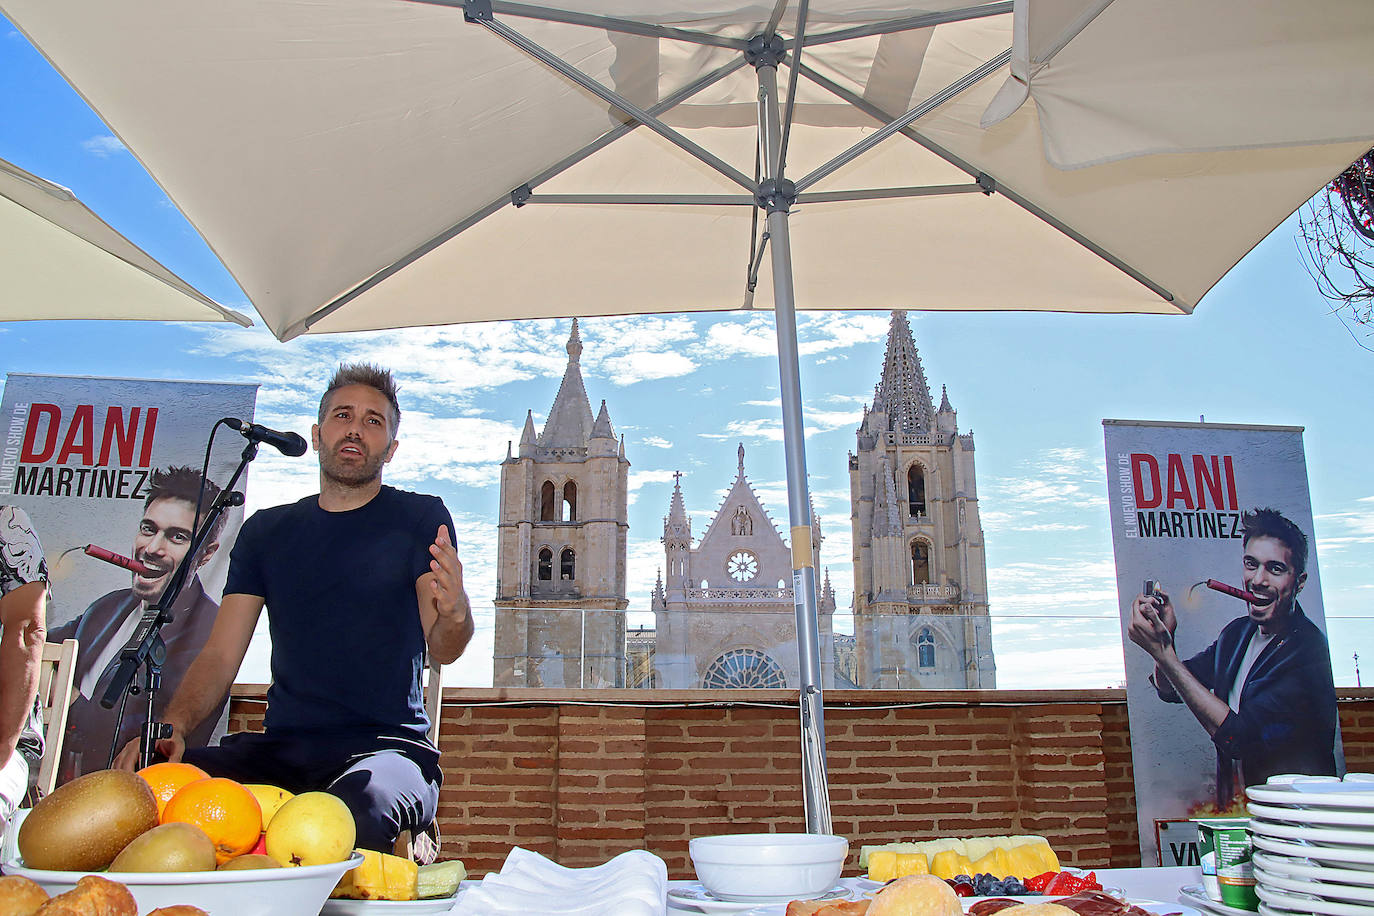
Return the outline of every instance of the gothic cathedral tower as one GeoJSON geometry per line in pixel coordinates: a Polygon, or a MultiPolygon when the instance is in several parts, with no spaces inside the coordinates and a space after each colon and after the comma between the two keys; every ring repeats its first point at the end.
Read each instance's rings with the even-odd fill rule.
{"type": "Polygon", "coordinates": [[[858,686],[870,688],[995,688],[983,534],[979,518],[972,435],[958,433],[955,413],[945,392],[936,410],[904,311],[892,315],[881,379],[857,432],[857,453],[849,454],[854,572],[854,612],[858,686]]]}
{"type": "Polygon", "coordinates": [[[569,357],[566,371],[542,431],[536,436],[531,412],[527,416],[517,455],[508,454],[501,467],[493,686],[585,688],[623,686],[625,665],[626,558],[628,522],[628,462],[612,428],[604,400],[594,420],[580,370],[582,346],[575,318],[567,348],[569,357]]]}

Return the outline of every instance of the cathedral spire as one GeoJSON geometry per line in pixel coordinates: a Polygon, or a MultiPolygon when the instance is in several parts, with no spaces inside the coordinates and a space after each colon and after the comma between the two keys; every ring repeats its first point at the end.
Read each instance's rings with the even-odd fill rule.
{"type": "Polygon", "coordinates": [[[675,484],[670,504],[670,511],[668,519],[669,524],[686,524],[685,506],[680,485],[681,471],[674,471],[675,484]]]}
{"type": "Polygon", "coordinates": [[[935,412],[930,391],[904,310],[894,310],[888,337],[881,382],[875,395],[874,410],[886,410],[889,431],[911,433],[934,429],[935,412]]]}
{"type": "Polygon", "coordinates": [[[576,318],[574,319],[570,337],[566,347],[569,357],[565,373],[538,442],[543,448],[585,448],[592,431],[593,419],[580,368],[580,358],[582,347],[576,318]]]}
{"type": "Polygon", "coordinates": [[[606,438],[613,439],[615,438],[608,412],[606,401],[603,399],[600,405],[600,409],[591,430],[591,438],[606,438]]]}
{"type": "Polygon", "coordinates": [[[942,384],[942,400],[938,411],[942,413],[952,412],[953,409],[948,398],[947,387],[942,384]]]}
{"type": "Polygon", "coordinates": [[[524,425],[520,442],[520,446],[533,445],[536,443],[536,435],[532,415],[532,411],[527,410],[527,416],[524,425]]]}

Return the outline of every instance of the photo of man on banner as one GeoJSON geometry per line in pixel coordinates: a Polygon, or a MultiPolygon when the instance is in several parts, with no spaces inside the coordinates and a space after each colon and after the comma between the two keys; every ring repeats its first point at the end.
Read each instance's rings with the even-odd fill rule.
{"type": "Polygon", "coordinates": [[[1216,803],[1219,808],[1229,808],[1239,788],[1263,783],[1277,774],[1336,775],[1334,750],[1338,710],[1326,637],[1305,615],[1297,598],[1307,579],[1308,538],[1296,524],[1272,508],[1255,508],[1242,514],[1242,581],[1249,612],[1229,622],[1207,649],[1181,661],[1173,644],[1179,621],[1168,591],[1161,587],[1135,597],[1128,633],[1130,640],[1150,655],[1156,666],[1151,680],[1161,701],[1185,704],[1215,744],[1217,757],[1216,803]]]}
{"type": "MultiPolygon", "coordinates": [[[[97,599],[81,615],[48,632],[49,643],[74,638],[80,641],[73,684],[75,697],[69,711],[60,775],[63,781],[107,766],[112,742],[117,749],[138,735],[147,712],[143,702],[129,702],[116,735],[119,708],[105,709],[99,702],[119,666],[120,654],[146,609],[161,597],[169,579],[188,551],[198,497],[206,507],[217,497],[220,487],[206,480],[202,498],[200,471],[186,466],[171,466],[153,471],[145,503],[133,539],[132,558],[157,573],[132,573],[131,587],[113,591],[97,599]]],[[[173,620],[160,630],[167,652],[155,712],[159,715],[209,636],[220,605],[207,595],[197,573],[216,553],[226,517],[221,515],[194,562],[194,569],[172,608],[173,620]]],[[[198,747],[208,743],[228,704],[227,693],[214,712],[189,739],[198,747]]]]}
{"type": "Polygon", "coordinates": [[[1281,775],[1340,776],[1344,769],[1302,429],[1291,426],[1104,419],[1104,438],[1141,861],[1169,865],[1197,864],[1196,817],[1245,814],[1245,789],[1281,775]]]}

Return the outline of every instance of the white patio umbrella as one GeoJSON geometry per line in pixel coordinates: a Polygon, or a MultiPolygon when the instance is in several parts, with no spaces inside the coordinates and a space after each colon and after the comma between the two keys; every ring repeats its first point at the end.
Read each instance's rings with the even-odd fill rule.
{"type": "Polygon", "coordinates": [[[72,192],[0,159],[0,321],[35,319],[69,319],[228,320],[247,327],[253,323],[246,316],[218,304],[190,286],[95,215],[72,192]]]}
{"type": "Polygon", "coordinates": [[[547,5],[491,0],[135,0],[0,0],[2,9],[94,106],[205,236],[278,336],[508,318],[776,307],[801,677],[802,757],[808,830],[829,832],[815,602],[794,308],[1022,309],[1186,313],[1243,254],[1374,140],[1374,5],[1363,0],[1002,0],[932,0],[902,8],[871,0],[696,0],[557,0],[547,5]]]}

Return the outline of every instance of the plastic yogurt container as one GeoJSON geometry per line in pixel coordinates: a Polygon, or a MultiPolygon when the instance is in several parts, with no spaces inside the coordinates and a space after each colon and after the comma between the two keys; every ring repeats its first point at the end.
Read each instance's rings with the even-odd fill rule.
{"type": "Polygon", "coordinates": [[[1257,911],[1259,902],[1255,889],[1255,878],[1251,859],[1252,849],[1248,827],[1248,818],[1204,818],[1194,820],[1198,827],[1203,886],[1209,898],[1232,908],[1257,911]]]}

